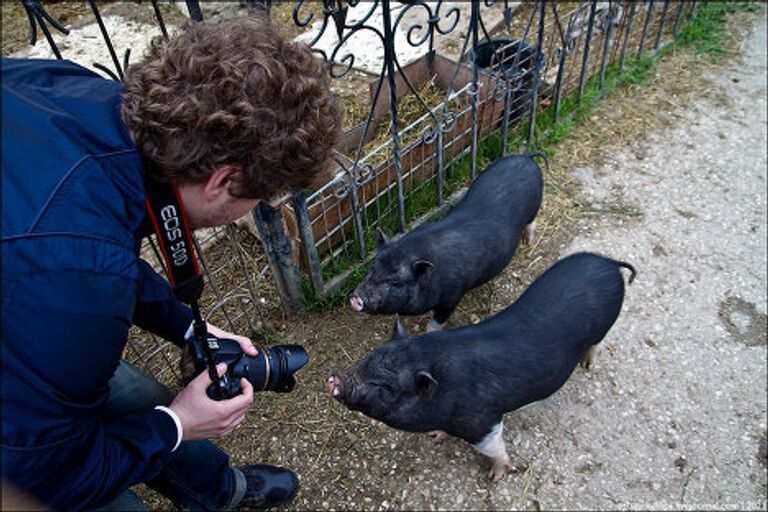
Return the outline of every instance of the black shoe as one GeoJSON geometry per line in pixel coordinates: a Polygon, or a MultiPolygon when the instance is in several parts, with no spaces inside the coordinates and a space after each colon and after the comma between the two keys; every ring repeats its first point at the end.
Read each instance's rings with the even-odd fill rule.
{"type": "Polygon", "coordinates": [[[293,471],[269,465],[249,465],[238,468],[244,474],[247,484],[245,495],[237,506],[235,510],[266,509],[283,505],[293,499],[299,488],[299,482],[293,471]]]}

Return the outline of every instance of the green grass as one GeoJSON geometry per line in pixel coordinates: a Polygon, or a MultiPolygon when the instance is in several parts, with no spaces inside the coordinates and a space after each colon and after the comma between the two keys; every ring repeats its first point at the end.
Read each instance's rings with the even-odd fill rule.
{"type": "MultiPolygon", "coordinates": [[[[554,104],[549,109],[538,114],[536,119],[535,132],[535,140],[529,149],[542,151],[551,156],[551,147],[566,139],[572,131],[593,109],[601,97],[615,92],[623,86],[644,84],[652,76],[656,61],[656,57],[649,55],[644,55],[639,58],[631,58],[626,60],[622,70],[617,63],[607,66],[605,70],[602,90],[600,89],[599,76],[595,75],[586,80],[580,102],[577,90],[572,91],[561,100],[557,123],[554,118],[554,104]]],[[[527,140],[530,127],[526,124],[520,128],[517,142],[527,140]]]]}
{"type": "Polygon", "coordinates": [[[721,58],[725,53],[725,42],[728,36],[726,28],[726,15],[741,11],[755,12],[761,8],[757,2],[710,2],[705,6],[698,8],[693,18],[678,35],[675,42],[675,46],[683,48],[690,48],[697,54],[706,54],[715,61],[721,58]]]}
{"type": "MultiPolygon", "coordinates": [[[[716,60],[724,55],[727,36],[726,15],[739,11],[756,11],[761,7],[756,3],[711,2],[697,7],[693,17],[680,31],[674,43],[657,54],[646,54],[639,57],[628,57],[621,70],[617,64],[606,66],[602,90],[599,86],[599,77],[596,73],[585,82],[581,101],[576,88],[561,99],[557,123],[554,117],[554,105],[537,113],[535,125],[534,140],[528,145],[529,151],[541,151],[549,157],[555,155],[554,147],[571,136],[573,131],[593,109],[601,97],[615,92],[623,87],[643,85],[653,76],[657,60],[676,48],[689,48],[698,54],[705,54],[716,60]]],[[[322,273],[325,282],[349,268],[355,269],[341,288],[320,298],[314,291],[309,279],[305,278],[303,284],[305,300],[310,311],[327,312],[343,303],[370,266],[370,261],[365,263],[354,241],[347,252],[324,267],[322,273]]],[[[397,193],[394,189],[363,210],[362,215],[365,232],[365,245],[368,255],[375,250],[375,229],[366,229],[376,225],[390,236],[401,231],[397,206],[397,193]]],[[[405,219],[408,224],[436,207],[436,184],[430,180],[415,191],[405,188],[405,219]]],[[[471,174],[471,155],[467,154],[447,163],[445,170],[444,199],[469,183],[471,174]]],[[[479,142],[477,150],[477,172],[502,155],[502,136],[495,132],[479,142]]],[[[509,130],[507,145],[508,152],[513,153],[525,146],[530,134],[529,123],[525,119],[509,130]]]]}
{"type": "MultiPolygon", "coordinates": [[[[345,303],[349,294],[352,292],[370,266],[370,261],[354,269],[344,284],[337,289],[323,296],[316,293],[310,279],[305,275],[302,280],[302,289],[303,295],[308,312],[317,313],[327,313],[335,309],[345,303]]],[[[349,268],[356,264],[359,264],[359,260],[357,261],[350,259],[347,263],[349,268]]]]}

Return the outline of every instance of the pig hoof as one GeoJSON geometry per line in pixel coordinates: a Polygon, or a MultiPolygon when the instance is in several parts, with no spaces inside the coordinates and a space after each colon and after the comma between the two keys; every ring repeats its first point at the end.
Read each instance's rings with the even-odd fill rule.
{"type": "Polygon", "coordinates": [[[440,431],[435,431],[427,433],[432,439],[432,444],[436,446],[442,444],[450,436],[446,432],[440,431]]]}
{"type": "Polygon", "coordinates": [[[587,371],[590,371],[594,366],[594,361],[597,355],[598,349],[596,345],[592,345],[587,351],[583,357],[580,363],[583,368],[587,371]]]}
{"type": "Polygon", "coordinates": [[[509,471],[511,471],[512,467],[511,463],[507,462],[501,463],[494,463],[492,468],[488,474],[488,478],[495,482],[496,482],[504,478],[509,471]]]}
{"type": "Polygon", "coordinates": [[[438,331],[442,330],[444,324],[437,322],[433,317],[427,324],[426,328],[426,332],[431,332],[438,331]]]}
{"type": "Polygon", "coordinates": [[[522,238],[522,243],[525,245],[530,245],[534,242],[535,238],[535,221],[534,221],[524,227],[522,238]]]}

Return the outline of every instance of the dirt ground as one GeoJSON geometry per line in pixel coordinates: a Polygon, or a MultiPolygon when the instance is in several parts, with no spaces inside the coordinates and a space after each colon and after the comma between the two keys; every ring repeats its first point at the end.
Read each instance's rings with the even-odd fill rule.
{"type": "MultiPolygon", "coordinates": [[[[347,308],[293,320],[283,342],[305,344],[311,363],[300,372],[298,388],[288,395],[259,394],[245,425],[220,444],[233,454],[233,464],[260,462],[289,466],[299,474],[303,488],[289,510],[360,509],[702,509],[766,509],[766,473],[766,7],[758,13],[735,15],[729,29],[738,37],[718,66],[681,51],[662,60],[651,83],[606,99],[585,124],[557,148],[551,164],[557,166],[580,147],[573,140],[603,145],[598,157],[573,164],[573,207],[559,224],[544,232],[539,245],[517,258],[498,279],[468,295],[451,321],[455,326],[483,318],[511,303],[534,278],[560,257],[579,250],[595,251],[631,262],[640,274],[629,288],[621,316],[605,340],[595,368],[589,373],[578,368],[563,388],[545,402],[506,416],[504,438],[518,469],[496,484],[486,480],[487,461],[459,439],[434,448],[426,435],[399,432],[344,408],[324,394],[324,377],[363,356],[388,338],[391,319],[356,315],[347,308]],[[625,137],[601,137],[606,133],[630,133],[625,137]]],[[[407,320],[410,329],[423,330],[426,317],[407,320]]]]}

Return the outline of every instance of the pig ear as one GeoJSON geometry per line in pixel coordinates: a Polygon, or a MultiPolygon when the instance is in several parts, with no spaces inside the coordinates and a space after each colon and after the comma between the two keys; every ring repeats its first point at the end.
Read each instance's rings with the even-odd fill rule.
{"type": "Polygon", "coordinates": [[[431,399],[434,392],[438,386],[438,381],[426,370],[419,370],[416,374],[416,384],[420,390],[424,390],[431,399]]]}
{"type": "Polygon", "coordinates": [[[381,229],[382,228],[377,228],[376,231],[376,237],[377,247],[380,248],[384,246],[389,243],[389,239],[381,229]]]}
{"type": "Polygon", "coordinates": [[[420,276],[424,274],[432,268],[434,267],[433,263],[427,260],[415,260],[411,265],[412,271],[416,276],[420,276]]]}
{"type": "Polygon", "coordinates": [[[407,338],[409,335],[405,327],[401,321],[398,314],[395,315],[395,320],[392,333],[391,340],[399,339],[403,338],[407,338]]]}

